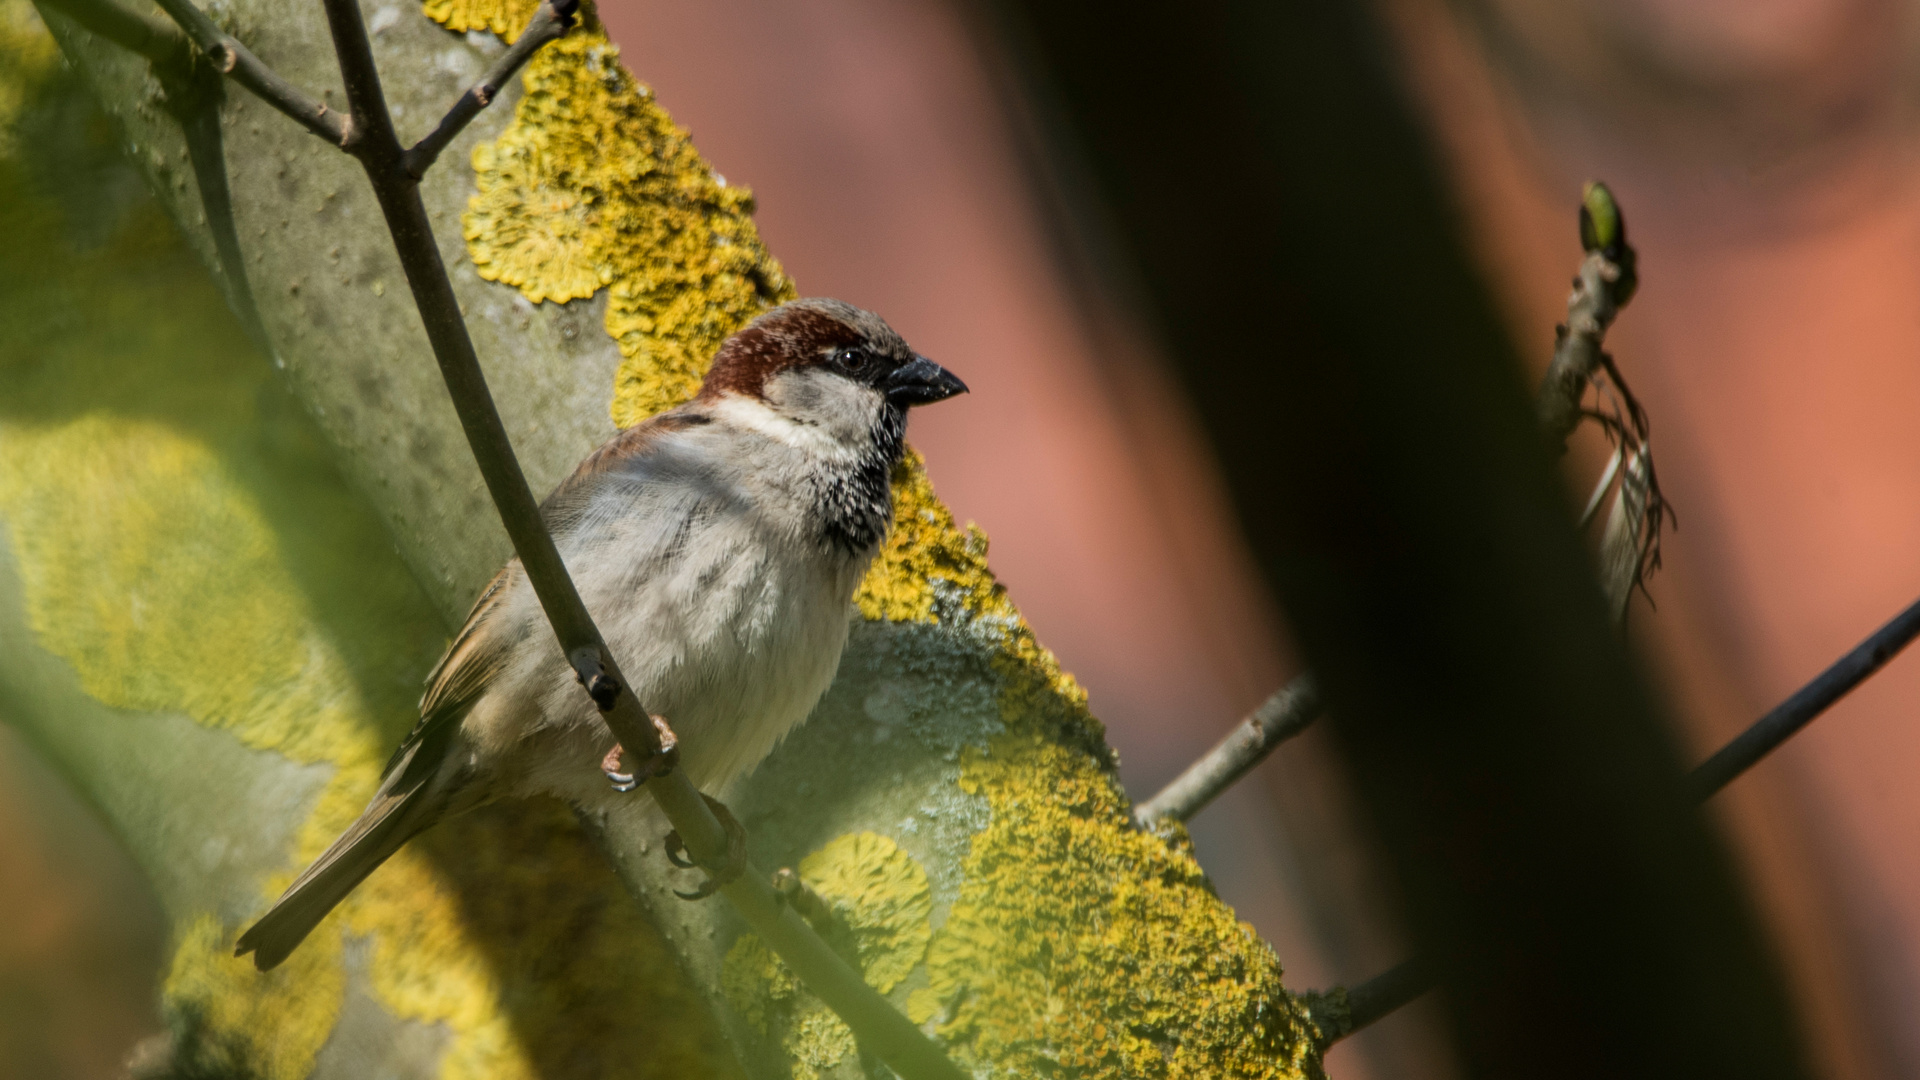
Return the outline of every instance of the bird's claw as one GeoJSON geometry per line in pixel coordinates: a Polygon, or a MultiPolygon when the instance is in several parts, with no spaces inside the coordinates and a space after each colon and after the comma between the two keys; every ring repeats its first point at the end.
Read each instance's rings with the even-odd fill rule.
{"type": "Polygon", "coordinates": [[[677,736],[662,716],[650,715],[659,737],[660,751],[649,756],[632,772],[621,771],[624,748],[618,741],[604,757],[600,765],[601,770],[618,793],[630,792],[649,779],[668,774],[678,763],[677,736]]]}
{"type": "Polygon", "coordinates": [[[702,869],[708,874],[707,880],[691,892],[674,891],[683,900],[700,900],[708,897],[740,877],[747,865],[745,829],[724,804],[702,792],[702,797],[725,831],[727,840],[725,859],[719,866],[710,866],[691,858],[677,830],[671,831],[665,836],[664,847],[667,860],[677,867],[702,869]]]}

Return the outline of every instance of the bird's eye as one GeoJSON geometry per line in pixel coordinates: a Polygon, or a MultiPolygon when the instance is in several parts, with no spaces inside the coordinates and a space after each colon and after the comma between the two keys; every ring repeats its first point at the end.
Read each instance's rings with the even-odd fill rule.
{"type": "Polygon", "coordinates": [[[848,373],[858,373],[866,366],[868,357],[864,350],[853,348],[846,348],[836,353],[834,360],[837,366],[848,373]]]}

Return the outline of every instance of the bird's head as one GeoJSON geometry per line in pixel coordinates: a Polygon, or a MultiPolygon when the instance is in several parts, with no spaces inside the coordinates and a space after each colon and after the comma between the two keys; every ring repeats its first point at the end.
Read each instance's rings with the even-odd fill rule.
{"type": "Polygon", "coordinates": [[[963,381],[911,349],[901,336],[877,315],[837,300],[812,297],[788,303],[761,316],[723,343],[702,386],[701,397],[712,401],[732,394],[762,403],[791,421],[821,427],[847,439],[863,438],[890,414],[896,423],[909,407],[940,401],[967,391],[963,381]]]}

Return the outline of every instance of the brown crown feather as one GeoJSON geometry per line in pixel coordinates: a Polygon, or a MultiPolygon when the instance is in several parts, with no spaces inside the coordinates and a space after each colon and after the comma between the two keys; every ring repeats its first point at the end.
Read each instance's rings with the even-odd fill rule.
{"type": "Polygon", "coordinates": [[[825,362],[836,349],[862,344],[901,363],[913,356],[903,339],[878,316],[841,301],[819,298],[798,300],[769,311],[729,338],[717,353],[698,396],[711,399],[727,392],[761,398],[767,380],[781,371],[825,362]]]}

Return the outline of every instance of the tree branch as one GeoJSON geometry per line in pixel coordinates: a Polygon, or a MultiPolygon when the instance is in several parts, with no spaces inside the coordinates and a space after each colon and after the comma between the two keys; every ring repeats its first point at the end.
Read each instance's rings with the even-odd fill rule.
{"type": "Polygon", "coordinates": [[[1423,995],[1434,986],[1433,975],[1416,959],[1406,961],[1371,979],[1352,988],[1337,987],[1330,991],[1310,995],[1310,1008],[1321,1028],[1321,1046],[1323,1050],[1382,1019],[1423,995]]]}
{"type": "Polygon", "coordinates": [[[459,98],[433,131],[404,153],[404,169],[415,180],[422,178],[446,147],[476,117],[489,106],[507,81],[544,45],[563,36],[573,26],[579,0],[542,0],[532,19],[510,48],[488,72],[459,98]]]}
{"type": "Polygon", "coordinates": [[[1636,255],[1627,241],[1624,221],[1609,189],[1602,183],[1587,184],[1580,214],[1581,238],[1587,254],[1574,280],[1566,324],[1558,328],[1555,352],[1536,397],[1536,410],[1543,432],[1556,453],[1564,453],[1566,442],[1584,415],[1581,404],[1589,385],[1605,360],[1603,347],[1606,330],[1637,289],[1636,255]]]}
{"type": "Polygon", "coordinates": [[[1920,601],[1916,601],[1696,768],[1687,780],[1695,797],[1703,802],[1765,757],[1884,666],[1920,634],[1920,601]]]}
{"type": "Polygon", "coordinates": [[[1277,691],[1211,749],[1153,797],[1135,807],[1135,820],[1146,829],[1161,821],[1187,821],[1261,761],[1281,743],[1305,731],[1319,716],[1324,705],[1311,675],[1305,673],[1277,691]]]}
{"type": "MultiPolygon", "coordinates": [[[[1916,601],[1691,771],[1687,781],[1695,801],[1704,802],[1784,743],[1880,669],[1920,635],[1920,599],[1916,601]]],[[[1413,959],[1344,992],[1347,1006],[1343,1028],[1337,1004],[1318,1006],[1328,1014],[1326,1046],[1365,1027],[1434,988],[1435,977],[1413,959]]],[[[1337,1002],[1341,988],[1318,995],[1317,1003],[1337,1002]]]]}
{"type": "MultiPolygon", "coordinates": [[[[349,137],[349,127],[345,118],[310,98],[262,62],[236,39],[227,34],[189,0],[156,0],[186,35],[196,49],[208,58],[216,70],[234,80],[271,106],[298,122],[312,133],[338,146],[345,147],[349,137]]],[[[64,4],[72,0],[52,0],[64,4]]]]}

